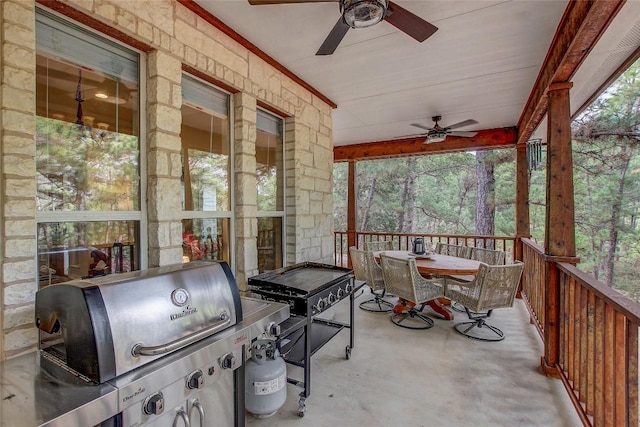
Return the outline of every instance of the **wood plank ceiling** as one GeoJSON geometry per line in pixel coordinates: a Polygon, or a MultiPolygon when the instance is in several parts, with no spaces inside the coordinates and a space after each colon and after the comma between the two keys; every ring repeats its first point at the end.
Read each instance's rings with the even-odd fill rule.
{"type": "Polygon", "coordinates": [[[571,102],[573,115],[621,69],[640,54],[640,2],[619,0],[575,1],[554,0],[492,1],[396,1],[399,5],[437,26],[439,30],[424,42],[418,43],[388,23],[382,22],[370,28],[349,31],[333,56],[314,55],[340,15],[336,2],[253,6],[243,0],[179,0],[187,6],[206,13],[249,44],[250,50],[271,60],[279,67],[321,93],[327,103],[336,105],[333,111],[335,160],[486,148],[493,145],[507,146],[536,137],[545,138],[546,90],[551,83],[570,80],[574,83],[571,102]],[[480,123],[459,130],[479,132],[474,138],[449,137],[442,143],[424,144],[424,132],[410,124],[415,123],[431,126],[433,115],[443,115],[442,126],[472,118],[480,123]]]}

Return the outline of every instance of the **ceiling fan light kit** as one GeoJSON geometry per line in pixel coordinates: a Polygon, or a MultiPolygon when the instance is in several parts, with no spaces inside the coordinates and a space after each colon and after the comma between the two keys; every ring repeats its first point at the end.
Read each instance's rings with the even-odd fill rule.
{"type": "Polygon", "coordinates": [[[436,132],[429,133],[426,138],[425,143],[432,143],[441,142],[445,141],[447,135],[445,132],[441,132],[435,131],[436,132]]]}
{"type": "Polygon", "coordinates": [[[388,6],[388,0],[342,0],[340,2],[342,10],[344,22],[351,28],[364,28],[372,26],[383,20],[388,6]]]}
{"type": "Polygon", "coordinates": [[[339,2],[341,16],[336,23],[316,53],[316,55],[329,55],[333,54],[350,28],[366,28],[385,21],[420,43],[424,41],[431,36],[439,29],[435,26],[390,0],[247,0],[252,5],[288,4],[305,3],[339,2]]]}
{"type": "Polygon", "coordinates": [[[428,131],[424,143],[444,142],[448,135],[460,137],[473,137],[478,133],[474,131],[455,131],[454,129],[471,125],[478,124],[476,120],[472,119],[468,119],[451,125],[443,127],[437,123],[443,118],[439,116],[433,116],[432,119],[435,123],[433,127],[429,127],[418,123],[412,123],[411,125],[428,131]]]}

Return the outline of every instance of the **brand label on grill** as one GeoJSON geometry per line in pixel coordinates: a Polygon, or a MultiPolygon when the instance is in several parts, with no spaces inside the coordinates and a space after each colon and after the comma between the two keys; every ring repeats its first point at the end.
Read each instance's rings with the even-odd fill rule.
{"type": "Polygon", "coordinates": [[[176,313],[171,314],[170,316],[170,320],[174,320],[178,319],[194,314],[198,311],[196,307],[191,307],[187,306],[183,311],[176,313]]]}
{"type": "Polygon", "coordinates": [[[122,399],[122,401],[123,403],[128,401],[137,396],[145,392],[145,388],[141,387],[140,387],[132,394],[128,396],[124,396],[122,399]]]}
{"type": "Polygon", "coordinates": [[[270,381],[258,382],[254,382],[254,389],[256,395],[264,395],[276,393],[284,387],[286,382],[286,374],[284,374],[270,381]]]}

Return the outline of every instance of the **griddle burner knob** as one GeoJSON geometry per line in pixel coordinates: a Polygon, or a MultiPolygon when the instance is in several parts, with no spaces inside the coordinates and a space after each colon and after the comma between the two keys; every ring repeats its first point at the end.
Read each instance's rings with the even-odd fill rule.
{"type": "Polygon", "coordinates": [[[345,290],[347,293],[351,293],[353,289],[353,287],[351,283],[351,282],[347,284],[346,283],[345,290]]]}
{"type": "Polygon", "coordinates": [[[345,297],[345,293],[346,293],[344,289],[340,288],[337,291],[337,295],[338,299],[341,299],[345,297]]]}
{"type": "Polygon", "coordinates": [[[146,398],[143,404],[143,409],[145,414],[152,415],[157,415],[162,413],[164,409],[164,399],[162,394],[163,393],[159,392],[146,398]]]}
{"type": "Polygon", "coordinates": [[[199,389],[204,387],[204,376],[202,371],[200,370],[196,370],[198,371],[193,372],[188,376],[187,381],[187,388],[190,389],[199,389]]]}
{"type": "Polygon", "coordinates": [[[319,299],[317,303],[316,308],[319,311],[321,311],[325,309],[327,305],[327,300],[323,298],[321,299],[319,299]]]}
{"type": "Polygon", "coordinates": [[[331,292],[328,296],[328,300],[329,304],[333,304],[337,299],[336,295],[335,295],[332,293],[331,292]]]}
{"type": "Polygon", "coordinates": [[[230,352],[221,357],[219,361],[220,362],[220,366],[224,369],[231,369],[235,367],[236,363],[236,359],[234,355],[230,352]]]}

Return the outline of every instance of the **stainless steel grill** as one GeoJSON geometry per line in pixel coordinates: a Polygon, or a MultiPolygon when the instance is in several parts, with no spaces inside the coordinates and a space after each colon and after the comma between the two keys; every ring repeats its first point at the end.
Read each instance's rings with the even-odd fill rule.
{"type": "Polygon", "coordinates": [[[15,398],[3,407],[3,423],[15,415],[12,426],[244,426],[244,363],[252,340],[268,335],[271,324],[277,324],[290,317],[288,305],[240,297],[237,285],[226,262],[197,262],[81,281],[75,281],[43,288],[36,295],[36,322],[39,332],[39,371],[34,375],[33,390],[23,387],[24,367],[30,362],[19,358],[6,366],[22,364],[23,378],[2,371],[2,384],[15,390],[15,398]],[[33,421],[21,414],[33,410],[33,421]]]}

